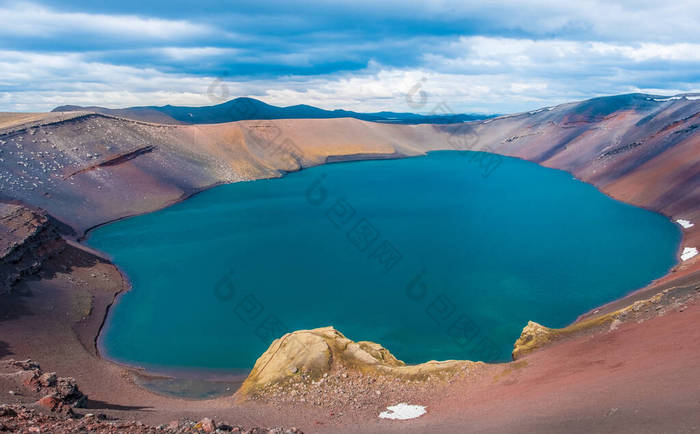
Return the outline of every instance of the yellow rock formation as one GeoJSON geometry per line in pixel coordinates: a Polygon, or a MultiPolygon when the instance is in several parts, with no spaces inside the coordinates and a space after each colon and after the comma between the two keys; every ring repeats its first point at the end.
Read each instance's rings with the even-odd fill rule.
{"type": "Polygon", "coordinates": [[[302,330],[286,334],[272,343],[268,349],[256,362],[253,369],[239,391],[239,396],[247,396],[272,385],[280,383],[299,375],[305,375],[311,378],[317,378],[340,367],[360,372],[396,376],[415,379],[424,378],[432,374],[448,373],[467,366],[483,364],[481,362],[461,361],[432,361],[417,365],[407,365],[393,356],[388,350],[376,343],[364,341],[354,342],[332,327],[324,327],[311,330],[302,330]]]}

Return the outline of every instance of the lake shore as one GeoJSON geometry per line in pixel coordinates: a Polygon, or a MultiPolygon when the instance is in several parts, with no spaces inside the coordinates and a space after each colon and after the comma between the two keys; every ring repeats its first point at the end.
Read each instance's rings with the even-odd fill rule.
{"type": "Polygon", "coordinates": [[[529,320],[563,328],[582,313],[665,274],[674,264],[681,231],[662,216],[609,199],[590,186],[573,180],[569,174],[510,157],[502,157],[498,176],[484,180],[478,167],[467,163],[484,155],[451,151],[430,151],[428,155],[400,160],[357,162],[311,168],[277,179],[220,186],[175,207],[98,229],[89,237],[91,247],[110,253],[137,284],[137,290],[119,298],[101,338],[101,354],[126,364],[141,363],[152,372],[162,365],[249,369],[274,338],[286,332],[331,324],[348,335],[382,343],[404,362],[415,364],[431,360],[464,359],[492,362],[510,361],[513,344],[529,320]],[[378,238],[371,250],[387,242],[396,248],[398,260],[389,267],[359,250],[345,235],[361,220],[376,228],[378,238]],[[479,327],[473,342],[488,338],[489,344],[457,343],[447,330],[459,315],[466,315],[479,327]],[[327,211],[339,197],[343,197],[356,213],[342,224],[327,211]],[[422,313],[439,298],[451,304],[457,312],[436,324],[435,312],[422,313]],[[282,326],[261,338],[256,331],[266,315],[273,315],[282,326]],[[246,298],[264,310],[263,317],[245,318],[238,309],[246,298]],[[553,280],[548,273],[533,275],[522,269],[538,269],[543,262],[555,269],[559,277],[553,280]],[[409,290],[420,275],[427,293],[419,301],[409,290]],[[197,273],[171,267],[171,263],[189,264],[197,273]],[[517,253],[521,245],[533,246],[530,257],[517,253]],[[181,349],[192,345],[204,346],[197,355],[181,349]],[[324,203],[311,202],[311,191],[325,197],[324,203]],[[364,323],[345,314],[363,311],[364,323]],[[173,243],[189,246],[186,251],[172,251],[173,243]],[[190,315],[192,323],[185,326],[177,317],[190,315]],[[327,288],[334,288],[336,297],[326,300],[327,288]],[[509,191],[506,202],[497,198],[502,191],[509,191]],[[392,305],[396,314],[384,311],[380,306],[392,305]],[[161,327],[161,322],[173,319],[173,327],[161,327]],[[567,202],[571,196],[586,206],[579,210],[577,202],[567,202]],[[568,240],[581,236],[574,250],[568,240]],[[496,295],[510,293],[509,304],[496,295]],[[139,327],[153,332],[135,336],[139,327]],[[279,235],[278,225],[293,232],[279,235]],[[315,308],[310,312],[306,299],[313,300],[315,308]],[[158,309],[145,300],[159,300],[158,309]],[[223,297],[215,288],[231,291],[223,297]],[[635,226],[624,228],[626,221],[635,221],[635,226]],[[596,275],[608,275],[606,281],[597,280],[596,275]],[[423,246],[429,246],[433,253],[426,255],[423,246]],[[177,334],[179,345],[169,338],[177,334]],[[281,270],[271,277],[266,271],[281,270]]]}

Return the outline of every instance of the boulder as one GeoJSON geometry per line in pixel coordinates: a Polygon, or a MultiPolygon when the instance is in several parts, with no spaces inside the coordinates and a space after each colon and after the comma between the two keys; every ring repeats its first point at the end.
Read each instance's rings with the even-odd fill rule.
{"type": "Polygon", "coordinates": [[[74,378],[70,377],[59,377],[56,382],[56,386],[55,386],[57,395],[67,404],[77,408],[83,408],[87,399],[87,395],[85,395],[80,391],[74,378]]]}
{"type": "Polygon", "coordinates": [[[215,432],[217,428],[215,423],[212,419],[208,418],[204,418],[198,422],[194,427],[196,429],[202,431],[206,433],[210,433],[215,432]]]}
{"type": "Polygon", "coordinates": [[[47,395],[37,401],[37,405],[49,411],[66,415],[73,416],[74,414],[71,407],[58,397],[54,395],[47,395]]]}
{"type": "Polygon", "coordinates": [[[0,416],[3,417],[15,417],[17,416],[17,412],[12,408],[4,404],[0,406],[0,416]]]}
{"type": "Polygon", "coordinates": [[[55,385],[57,380],[57,377],[55,372],[50,372],[52,373],[45,373],[40,376],[38,380],[40,385],[43,387],[51,387],[55,385]]]}

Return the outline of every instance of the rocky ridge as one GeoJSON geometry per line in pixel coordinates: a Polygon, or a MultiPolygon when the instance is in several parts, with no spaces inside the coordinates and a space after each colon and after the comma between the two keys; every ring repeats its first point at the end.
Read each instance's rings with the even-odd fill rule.
{"type": "Polygon", "coordinates": [[[65,243],[56,229],[50,222],[46,215],[28,209],[20,205],[6,204],[0,203],[0,294],[9,292],[13,284],[24,276],[31,274],[39,270],[43,262],[50,257],[59,253],[64,249],[65,243]]]}
{"type": "Polygon", "coordinates": [[[513,360],[517,360],[530,353],[547,345],[563,339],[570,338],[585,333],[614,330],[621,324],[629,321],[642,322],[658,316],[663,316],[670,311],[676,311],[683,312],[689,303],[696,303],[700,297],[700,282],[686,287],[668,288],[646,299],[636,301],[628,306],[609,313],[578,321],[562,329],[549,328],[532,321],[525,326],[520,336],[515,343],[512,355],[513,360]]]}

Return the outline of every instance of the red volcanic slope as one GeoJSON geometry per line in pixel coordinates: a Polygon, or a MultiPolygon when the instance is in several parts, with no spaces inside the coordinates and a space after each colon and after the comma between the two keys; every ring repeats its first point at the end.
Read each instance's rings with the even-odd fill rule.
{"type": "MultiPolygon", "coordinates": [[[[219,183],[279,176],[287,172],[335,160],[417,155],[437,149],[483,150],[526,159],[567,171],[618,199],[697,224],[684,231],[683,246],[700,247],[700,100],[692,98],[659,101],[653,97],[636,94],[594,99],[500,118],[455,125],[388,125],[348,119],[249,121],[212,125],[162,125],[91,113],[14,115],[0,114],[0,197],[46,210],[65,236],[80,235],[91,227],[129,215],[152,211],[219,183]]],[[[36,278],[20,283],[20,292],[31,296],[10,295],[0,306],[0,356],[37,357],[42,365],[76,377],[87,394],[114,407],[108,410],[117,416],[164,422],[180,414],[240,417],[259,425],[267,421],[301,423],[315,430],[446,432],[478,431],[495,432],[586,432],[595,431],[632,432],[688,431],[700,427],[699,312],[696,300],[668,308],[665,315],[642,323],[627,322],[612,330],[597,330],[547,347],[509,365],[489,367],[487,375],[451,384],[442,398],[431,398],[426,417],[401,424],[376,421],[373,412],[343,419],[342,425],[329,425],[334,418],[315,409],[240,407],[226,399],[194,403],[154,395],[124,380],[126,370],[95,357],[94,339],[113,295],[126,288],[115,268],[104,260],[70,246],[36,278]]],[[[667,288],[700,289],[700,255],[677,265],[668,276],[637,294],[600,309],[603,313],[667,288]]]]}

